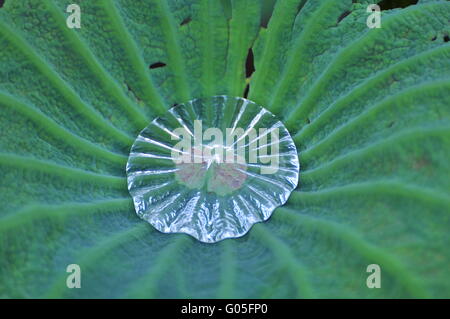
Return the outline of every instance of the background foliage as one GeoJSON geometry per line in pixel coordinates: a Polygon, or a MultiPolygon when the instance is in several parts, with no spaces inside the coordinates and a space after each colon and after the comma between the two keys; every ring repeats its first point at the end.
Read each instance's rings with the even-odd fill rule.
{"type": "Polygon", "coordinates": [[[209,1],[203,0],[117,0],[79,1],[82,8],[82,29],[72,31],[65,26],[67,0],[6,0],[0,11],[0,297],[98,297],[236,297],[350,297],[369,298],[450,297],[449,248],[450,167],[448,157],[450,149],[450,63],[449,30],[450,2],[442,0],[422,0],[416,5],[383,11],[382,29],[369,30],[366,25],[368,0],[276,0],[272,16],[270,5],[254,0],[209,1]],[[138,133],[153,118],[175,104],[197,97],[224,94],[240,96],[245,94],[280,117],[295,138],[301,162],[300,184],[285,206],[276,210],[268,222],[254,226],[245,237],[208,245],[182,234],[161,234],[136,216],[126,185],[125,166],[130,146],[138,133]],[[66,289],[66,265],[77,262],[82,268],[82,289],[66,289]],[[366,288],[366,267],[373,262],[382,268],[382,289],[366,288]],[[270,17],[266,28],[263,16],[270,17]],[[255,73],[251,74],[253,54],[255,73]]]}

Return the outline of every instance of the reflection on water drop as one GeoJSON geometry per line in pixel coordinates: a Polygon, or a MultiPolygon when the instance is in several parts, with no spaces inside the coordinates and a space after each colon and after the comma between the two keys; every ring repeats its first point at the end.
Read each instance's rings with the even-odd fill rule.
{"type": "Polygon", "coordinates": [[[133,198],[137,214],[161,232],[170,233],[182,232],[190,235],[203,242],[213,243],[226,238],[239,237],[247,233],[254,223],[267,220],[275,208],[285,203],[293,189],[297,186],[299,173],[299,163],[296,148],[288,131],[269,111],[246,99],[235,97],[217,96],[212,98],[198,99],[175,106],[164,115],[154,120],[140,133],[132,147],[127,165],[128,188],[133,198]]]}

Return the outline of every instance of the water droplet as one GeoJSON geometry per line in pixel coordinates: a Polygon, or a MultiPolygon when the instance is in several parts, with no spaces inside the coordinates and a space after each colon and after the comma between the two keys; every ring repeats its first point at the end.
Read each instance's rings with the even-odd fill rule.
{"type": "Polygon", "coordinates": [[[210,98],[198,99],[172,107],[166,114],[153,120],[138,136],[132,147],[127,165],[128,189],[134,201],[136,213],[160,231],[166,233],[186,233],[203,242],[212,243],[228,238],[239,237],[247,233],[253,224],[267,220],[275,209],[286,202],[290,194],[297,186],[299,174],[299,163],[296,147],[289,133],[282,123],[270,112],[253,102],[243,98],[222,96],[217,96],[210,98]]]}

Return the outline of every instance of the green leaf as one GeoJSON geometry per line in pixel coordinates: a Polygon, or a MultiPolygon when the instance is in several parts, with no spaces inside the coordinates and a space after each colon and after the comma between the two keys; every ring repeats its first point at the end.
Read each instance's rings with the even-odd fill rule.
{"type": "Polygon", "coordinates": [[[450,46],[448,42],[450,2],[442,0],[425,0],[411,6],[383,11],[381,29],[369,29],[366,25],[368,1],[334,0],[277,0],[267,28],[259,26],[270,4],[249,0],[114,0],[81,2],[82,29],[68,29],[65,24],[67,0],[7,0],[0,10],[0,221],[0,297],[122,298],[127,297],[209,298],[213,297],[288,298],[373,298],[450,297],[449,245],[450,211],[450,106],[450,46]],[[283,121],[296,142],[301,164],[300,183],[285,205],[276,210],[269,221],[255,225],[246,236],[206,245],[184,234],[161,234],[136,215],[126,184],[125,166],[131,145],[141,129],[173,105],[195,98],[222,95],[241,96],[250,82],[249,98],[270,110],[283,121]],[[79,263],[82,271],[81,289],[66,288],[66,266],[79,263]],[[379,264],[383,283],[379,290],[366,287],[368,264],[379,264]],[[256,72],[246,80],[245,67],[250,47],[254,54],[256,72]]]}

